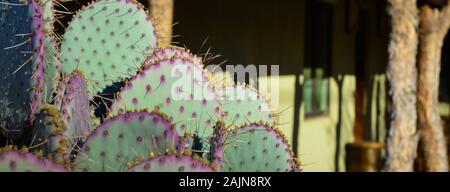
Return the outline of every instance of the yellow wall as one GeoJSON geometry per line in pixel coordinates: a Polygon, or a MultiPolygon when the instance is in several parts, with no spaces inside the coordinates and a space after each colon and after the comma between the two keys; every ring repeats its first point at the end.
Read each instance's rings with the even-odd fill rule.
{"type": "MultiPolygon", "coordinates": [[[[335,80],[330,79],[330,110],[328,114],[318,117],[305,119],[303,105],[301,110],[300,117],[299,149],[298,153],[301,161],[303,171],[334,171],[334,160],[336,140],[336,130],[338,115],[338,88],[335,80]]],[[[279,106],[275,110],[276,113],[281,113],[278,118],[280,123],[279,127],[285,134],[288,138],[292,138],[293,129],[294,97],[295,76],[278,76],[279,86],[279,106]]],[[[341,149],[340,166],[342,170],[345,170],[344,160],[345,154],[345,144],[353,141],[354,111],[354,92],[356,87],[355,78],[352,76],[345,76],[343,87],[343,124],[341,136],[341,149]]],[[[259,78],[259,91],[271,97],[277,97],[277,91],[271,91],[270,81],[265,77],[259,78]]]]}

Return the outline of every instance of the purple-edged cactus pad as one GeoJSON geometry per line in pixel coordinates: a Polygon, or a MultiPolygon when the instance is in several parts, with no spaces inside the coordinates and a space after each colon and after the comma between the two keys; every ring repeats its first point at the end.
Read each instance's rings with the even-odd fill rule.
{"type": "Polygon", "coordinates": [[[150,152],[158,151],[163,152],[167,150],[173,150],[179,141],[179,137],[172,123],[161,113],[155,111],[151,113],[143,112],[129,112],[112,118],[106,121],[93,131],[88,137],[82,149],[78,154],[74,162],[75,170],[84,171],[91,171],[95,172],[104,171],[114,172],[121,171],[127,171],[130,163],[147,159],[150,157],[150,152]]]}
{"type": "Polygon", "coordinates": [[[173,58],[183,58],[188,59],[192,61],[196,64],[200,65],[202,61],[200,57],[197,57],[192,54],[187,50],[185,48],[174,46],[169,46],[171,47],[156,50],[156,51],[145,60],[144,65],[145,66],[147,67],[161,60],[165,60],[173,58]]]}
{"type": "Polygon", "coordinates": [[[230,132],[226,138],[225,154],[222,163],[222,171],[239,172],[289,172],[298,170],[298,165],[295,159],[288,143],[283,135],[278,130],[266,125],[250,124],[251,125],[241,127],[230,132]]]}
{"type": "Polygon", "coordinates": [[[213,169],[205,162],[200,159],[185,155],[177,155],[171,154],[173,155],[164,155],[155,157],[148,160],[143,161],[133,166],[131,166],[130,171],[133,172],[213,172],[213,169]]]}
{"type": "Polygon", "coordinates": [[[212,135],[214,123],[220,118],[220,104],[205,72],[201,66],[188,59],[174,57],[174,58],[160,61],[149,66],[141,70],[134,78],[130,80],[120,92],[111,109],[112,114],[120,114],[127,110],[140,110],[145,109],[150,110],[157,109],[173,118],[179,135],[184,135],[185,132],[197,135],[204,139],[208,139],[212,135]]]}
{"type": "Polygon", "coordinates": [[[65,167],[50,160],[43,158],[38,157],[30,153],[22,153],[18,151],[7,151],[5,152],[0,152],[0,172],[66,172],[65,167]]]}
{"type": "Polygon", "coordinates": [[[66,30],[61,46],[61,59],[63,63],[62,67],[63,73],[71,73],[75,70],[80,70],[85,74],[88,82],[88,90],[90,94],[95,94],[102,91],[106,87],[134,75],[137,69],[139,69],[146,57],[156,49],[157,45],[156,33],[150,17],[142,5],[133,0],[97,0],[97,1],[85,7],[76,14],[66,30]]]}
{"type": "Polygon", "coordinates": [[[0,88],[0,107],[2,110],[0,113],[0,122],[1,132],[8,137],[16,137],[20,136],[25,128],[29,126],[34,119],[34,115],[39,109],[42,99],[43,92],[42,88],[44,84],[45,52],[44,43],[45,39],[44,24],[42,13],[43,7],[35,0],[26,1],[14,0],[9,1],[1,1],[0,6],[1,15],[0,16],[0,50],[0,75],[1,79],[0,88]]]}
{"type": "Polygon", "coordinates": [[[262,122],[270,125],[274,125],[275,123],[273,112],[270,105],[264,97],[258,93],[257,89],[243,85],[234,85],[236,86],[217,87],[216,90],[222,103],[223,118],[227,126],[232,125],[238,127],[251,123],[256,122],[262,122]]]}
{"type": "Polygon", "coordinates": [[[65,77],[62,81],[58,89],[58,94],[55,101],[55,105],[60,106],[60,110],[62,113],[62,119],[68,128],[66,134],[69,140],[74,144],[79,141],[83,141],[92,130],[93,120],[91,113],[89,102],[90,98],[87,91],[87,85],[85,81],[84,76],[81,72],[78,71],[65,77]]]}

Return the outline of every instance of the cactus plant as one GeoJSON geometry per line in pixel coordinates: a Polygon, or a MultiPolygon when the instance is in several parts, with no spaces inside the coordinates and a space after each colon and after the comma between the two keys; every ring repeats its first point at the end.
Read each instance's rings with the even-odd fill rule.
{"type": "Polygon", "coordinates": [[[210,83],[206,74],[201,66],[188,59],[175,57],[170,59],[162,60],[143,68],[134,78],[130,80],[120,92],[111,109],[112,114],[120,114],[127,110],[136,110],[147,109],[151,110],[156,108],[173,118],[179,135],[184,135],[185,132],[193,133],[204,139],[209,138],[213,131],[212,127],[219,117],[220,111],[220,104],[210,83]]]}
{"type": "Polygon", "coordinates": [[[7,45],[0,54],[3,59],[0,63],[0,70],[4,83],[0,84],[0,106],[3,110],[0,114],[1,134],[21,142],[12,144],[28,146],[21,151],[14,147],[0,149],[0,171],[132,171],[136,172],[171,171],[298,171],[298,165],[283,135],[274,127],[276,123],[269,104],[255,89],[244,85],[229,86],[230,83],[222,83],[222,87],[211,81],[212,74],[203,68],[201,59],[183,48],[172,46],[157,50],[157,40],[152,21],[141,5],[133,0],[97,0],[77,12],[61,40],[54,35],[53,24],[55,20],[52,0],[0,1],[0,28],[5,36],[0,37],[0,45],[7,45]],[[96,98],[106,97],[102,93],[109,93],[108,102],[99,108],[96,98]],[[118,91],[110,87],[122,87],[118,91]]]}
{"type": "Polygon", "coordinates": [[[41,151],[44,156],[68,167],[71,148],[70,144],[65,134],[67,127],[65,123],[61,119],[62,116],[58,109],[55,106],[46,104],[42,106],[41,112],[38,114],[33,127],[31,139],[29,146],[31,152],[37,152],[41,151]]]}
{"type": "Polygon", "coordinates": [[[259,94],[257,90],[250,86],[239,84],[238,85],[221,87],[216,88],[216,90],[222,103],[224,120],[227,125],[231,125],[237,127],[243,126],[243,125],[255,122],[263,122],[270,125],[275,125],[275,121],[273,112],[269,103],[263,95],[259,94]]]}
{"type": "Polygon", "coordinates": [[[213,169],[209,166],[207,161],[197,156],[192,157],[189,153],[179,154],[173,153],[175,154],[169,154],[152,157],[149,159],[135,164],[130,166],[130,171],[133,172],[213,172],[213,169]]]}
{"type": "Polygon", "coordinates": [[[38,111],[43,98],[43,92],[41,88],[44,87],[44,69],[46,65],[45,56],[45,38],[43,13],[43,8],[37,0],[25,1],[13,0],[8,2],[3,0],[0,4],[0,8],[2,11],[0,22],[0,31],[2,35],[0,38],[0,45],[4,46],[0,52],[0,68],[1,66],[0,75],[3,81],[0,85],[0,106],[3,110],[0,114],[0,119],[1,133],[10,138],[19,138],[23,133],[24,129],[30,126],[34,118],[34,114],[38,111]]]}
{"type": "Polygon", "coordinates": [[[173,125],[166,116],[156,111],[150,113],[144,112],[129,112],[112,118],[106,121],[92,132],[87,138],[82,149],[77,156],[74,163],[76,170],[89,171],[126,171],[129,163],[148,159],[151,151],[158,151],[163,152],[167,149],[170,150],[174,149],[179,139],[173,125]]]}
{"type": "Polygon", "coordinates": [[[250,172],[280,172],[298,171],[298,163],[294,157],[289,145],[284,136],[280,131],[272,127],[262,124],[257,124],[255,123],[238,128],[230,132],[226,138],[226,144],[224,150],[224,154],[222,171],[230,171],[239,172],[243,171],[250,172]]]}
{"type": "Polygon", "coordinates": [[[79,11],[70,23],[65,33],[62,41],[61,50],[62,69],[64,73],[70,73],[75,70],[79,70],[86,74],[86,78],[89,83],[88,90],[90,94],[95,94],[102,91],[106,87],[125,78],[131,77],[140,66],[147,55],[153,52],[157,45],[156,35],[154,29],[151,19],[148,15],[143,6],[133,0],[99,0],[90,4],[79,11]]]}
{"type": "Polygon", "coordinates": [[[87,92],[87,85],[85,81],[84,76],[81,72],[78,71],[65,77],[60,84],[58,88],[58,94],[55,100],[55,104],[60,107],[60,111],[62,112],[62,119],[68,128],[66,135],[69,137],[69,140],[75,143],[79,141],[83,141],[92,130],[93,122],[93,117],[92,117],[89,103],[90,97],[87,92]]]}
{"type": "Polygon", "coordinates": [[[5,149],[0,149],[0,170],[4,171],[15,172],[66,172],[65,167],[50,160],[37,156],[33,154],[22,151],[15,151],[9,148],[5,149]]]}

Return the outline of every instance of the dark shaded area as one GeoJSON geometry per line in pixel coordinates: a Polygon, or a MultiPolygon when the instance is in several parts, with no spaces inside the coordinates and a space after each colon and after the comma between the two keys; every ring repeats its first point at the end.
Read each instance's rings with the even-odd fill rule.
{"type": "Polygon", "coordinates": [[[210,46],[211,48],[210,53],[219,54],[223,56],[210,64],[217,64],[223,61],[228,60],[225,65],[234,65],[238,64],[247,65],[251,64],[258,65],[280,65],[280,74],[294,74],[295,70],[302,62],[303,53],[302,48],[303,33],[302,28],[303,13],[300,9],[303,7],[304,1],[254,0],[248,0],[244,1],[236,0],[221,1],[201,0],[194,1],[175,1],[175,9],[174,22],[177,23],[174,27],[175,42],[179,42],[178,45],[188,47],[194,54],[205,54],[210,46]]]}
{"type": "Polygon", "coordinates": [[[439,100],[442,102],[450,102],[450,56],[450,35],[447,35],[444,41],[443,48],[442,47],[441,66],[439,90],[439,100]]]}
{"type": "Polygon", "coordinates": [[[418,0],[417,3],[418,7],[425,6],[423,5],[428,5],[433,8],[441,8],[447,4],[447,0],[418,0]]]}
{"type": "Polygon", "coordinates": [[[193,137],[193,143],[191,147],[191,149],[193,152],[193,154],[200,156],[198,157],[203,157],[203,144],[201,138],[194,134],[193,137]]]}
{"type": "Polygon", "coordinates": [[[101,123],[102,122],[106,119],[108,114],[108,110],[112,105],[113,101],[116,97],[121,88],[125,86],[127,80],[119,82],[117,82],[112,84],[104,89],[103,92],[97,94],[101,97],[94,97],[94,99],[90,101],[90,105],[94,107],[95,107],[94,113],[95,117],[99,118],[101,123]]]}

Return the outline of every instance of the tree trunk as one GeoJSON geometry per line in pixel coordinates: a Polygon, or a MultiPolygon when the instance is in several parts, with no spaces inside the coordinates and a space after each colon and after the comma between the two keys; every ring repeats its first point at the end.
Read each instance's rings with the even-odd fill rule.
{"type": "Polygon", "coordinates": [[[418,43],[418,10],[416,4],[416,0],[388,0],[389,4],[389,13],[392,19],[392,29],[391,38],[389,46],[389,62],[387,72],[387,76],[391,85],[390,94],[392,98],[392,104],[391,121],[387,141],[387,153],[385,171],[413,171],[413,166],[417,151],[418,137],[416,133],[417,119],[417,112],[416,105],[417,99],[416,95],[417,85],[417,76],[416,59],[418,43]]]}
{"type": "Polygon", "coordinates": [[[172,31],[174,7],[174,0],[149,0],[150,12],[150,13],[154,20],[158,38],[158,44],[160,48],[164,48],[170,46],[172,38],[172,31]]]}
{"type": "Polygon", "coordinates": [[[445,138],[443,128],[438,110],[439,79],[440,75],[441,53],[444,40],[450,26],[450,6],[446,5],[440,12],[438,9],[433,9],[428,6],[424,6],[421,10],[419,59],[418,63],[419,69],[418,106],[420,138],[423,145],[423,155],[425,162],[425,167],[426,171],[437,171],[448,172],[448,163],[445,138]]]}

